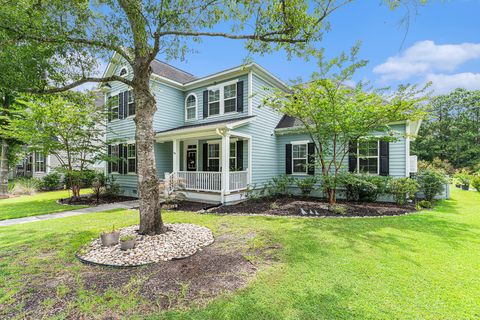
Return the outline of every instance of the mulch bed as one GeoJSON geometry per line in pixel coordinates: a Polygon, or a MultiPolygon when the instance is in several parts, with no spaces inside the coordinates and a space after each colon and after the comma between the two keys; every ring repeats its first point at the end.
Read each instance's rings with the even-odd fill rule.
{"type": "Polygon", "coordinates": [[[213,205],[212,204],[190,201],[181,201],[175,208],[171,207],[165,206],[165,209],[175,211],[184,211],[195,212],[203,210],[207,207],[211,207],[213,205]]]}
{"type": "MultiPolygon", "coordinates": [[[[160,262],[137,268],[119,269],[115,268],[80,264],[80,269],[74,273],[70,271],[60,272],[47,272],[25,277],[25,283],[29,284],[14,296],[12,306],[18,306],[3,312],[0,303],[0,318],[6,319],[22,313],[22,318],[35,319],[60,315],[70,319],[88,319],[76,306],[71,306],[71,301],[75,301],[80,291],[89,290],[91,296],[107,297],[109,292],[116,292],[130,299],[132,293],[139,301],[131,311],[145,315],[173,308],[183,308],[198,304],[206,303],[220,294],[233,291],[243,287],[262,265],[276,261],[276,256],[272,251],[278,252],[279,246],[245,251],[244,243],[255,234],[242,235],[229,233],[218,236],[213,244],[185,259],[160,262]],[[259,257],[252,262],[245,258],[245,253],[259,257]],[[65,296],[58,297],[58,287],[65,288],[65,296]]],[[[122,310],[112,308],[106,313],[96,315],[102,319],[118,319],[128,317],[122,310]]]]}
{"type": "Polygon", "coordinates": [[[113,203],[117,202],[121,202],[135,200],[138,198],[123,196],[104,196],[100,197],[98,201],[95,196],[91,195],[85,195],[78,198],[63,198],[57,201],[58,203],[68,205],[97,205],[113,203]]]}
{"type": "Polygon", "coordinates": [[[248,200],[235,205],[223,206],[209,210],[210,212],[228,214],[262,214],[282,216],[287,216],[292,215],[297,216],[313,216],[311,215],[302,215],[301,208],[310,213],[310,210],[318,212],[319,216],[352,217],[383,216],[391,216],[400,215],[416,211],[415,207],[411,204],[403,206],[400,206],[394,203],[374,202],[376,203],[364,202],[357,202],[337,201],[337,203],[346,207],[346,213],[342,214],[336,213],[328,209],[328,203],[323,200],[318,199],[295,197],[281,197],[283,198],[252,200],[248,200]]]}

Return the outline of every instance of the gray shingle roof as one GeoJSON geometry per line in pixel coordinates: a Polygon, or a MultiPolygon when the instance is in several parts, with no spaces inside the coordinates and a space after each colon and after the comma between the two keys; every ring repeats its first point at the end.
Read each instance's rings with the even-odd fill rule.
{"type": "Polygon", "coordinates": [[[290,128],[299,127],[303,125],[299,119],[286,115],[284,115],[277,125],[275,129],[279,129],[290,128]]]}
{"type": "Polygon", "coordinates": [[[185,71],[181,70],[166,63],[157,60],[153,60],[151,64],[152,70],[153,73],[163,77],[183,84],[197,79],[196,77],[189,73],[185,71]]]}

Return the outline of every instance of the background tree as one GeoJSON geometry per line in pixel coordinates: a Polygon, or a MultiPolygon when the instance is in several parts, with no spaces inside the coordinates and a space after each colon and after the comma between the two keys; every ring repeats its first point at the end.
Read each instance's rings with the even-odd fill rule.
{"type": "Polygon", "coordinates": [[[78,197],[80,193],[79,179],[75,178],[86,170],[89,166],[103,157],[105,146],[104,137],[106,117],[103,106],[95,105],[95,93],[66,92],[61,94],[46,96],[27,96],[15,103],[8,126],[3,129],[2,135],[24,142],[28,151],[52,155],[58,160],[68,180],[68,184],[72,191],[73,197],[78,197]]]}
{"type": "Polygon", "coordinates": [[[388,124],[397,121],[421,119],[425,114],[425,107],[421,105],[423,100],[420,96],[424,89],[418,90],[416,86],[400,86],[398,90],[388,94],[386,90],[374,90],[366,87],[360,82],[354,87],[348,85],[357,69],[365,66],[367,62],[363,60],[357,61],[358,46],[354,46],[350,55],[343,54],[329,61],[319,58],[319,72],[314,73],[310,82],[293,85],[290,92],[276,91],[274,95],[264,100],[264,104],[282,113],[298,119],[303,124],[299,131],[307,133],[315,145],[315,154],[317,162],[321,168],[322,182],[322,187],[326,193],[330,204],[334,204],[336,200],[336,191],[339,174],[342,170],[345,159],[349,153],[349,144],[360,139],[368,140],[373,135],[383,135],[385,140],[393,140],[399,137],[388,124]]]}
{"type": "Polygon", "coordinates": [[[425,160],[431,162],[436,158],[449,162],[456,168],[473,167],[480,162],[480,91],[470,91],[463,89],[457,89],[448,94],[433,97],[431,101],[431,111],[430,116],[422,125],[420,129],[419,136],[412,146],[414,153],[418,155],[421,160],[425,160]]]}

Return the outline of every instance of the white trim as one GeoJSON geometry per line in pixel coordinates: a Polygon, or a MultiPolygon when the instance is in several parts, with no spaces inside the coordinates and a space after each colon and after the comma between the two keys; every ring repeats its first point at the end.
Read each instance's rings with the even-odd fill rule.
{"type": "Polygon", "coordinates": [[[248,102],[248,115],[252,115],[253,113],[253,73],[251,69],[248,74],[248,88],[247,92],[248,98],[247,96],[248,102]]]}
{"type": "MultiPolygon", "coordinates": [[[[380,139],[379,139],[375,142],[377,142],[377,156],[365,156],[364,159],[376,158],[377,160],[377,171],[376,175],[380,175],[380,139]]],[[[360,154],[359,149],[360,151],[359,145],[360,147],[360,141],[357,141],[357,151],[356,160],[357,164],[356,173],[360,173],[360,154]]],[[[369,142],[372,140],[367,140],[363,142],[369,142]]],[[[372,174],[373,173],[367,172],[368,174],[372,174]]]]}
{"type": "Polygon", "coordinates": [[[410,121],[407,121],[405,131],[406,131],[405,144],[405,177],[409,177],[410,175],[410,140],[409,136],[411,132],[411,125],[410,121]]]}
{"type": "Polygon", "coordinates": [[[301,141],[291,141],[290,144],[294,145],[303,144],[307,144],[313,142],[309,140],[303,140],[301,141]]]}
{"type": "Polygon", "coordinates": [[[124,67],[121,67],[119,72],[118,75],[125,78],[125,77],[129,75],[129,70],[126,66],[122,66],[124,67]],[[121,75],[123,69],[124,71],[125,69],[126,73],[123,75],[121,75]]]}
{"type": "MultiPolygon", "coordinates": [[[[186,122],[195,121],[198,119],[198,98],[196,94],[192,92],[193,93],[189,93],[186,97],[184,103],[185,109],[184,107],[185,113],[185,120],[186,122]],[[191,119],[188,119],[187,105],[187,101],[190,96],[194,96],[195,100],[195,117],[191,119]]],[[[192,108],[191,106],[190,108],[192,108]]]]}
{"type": "Polygon", "coordinates": [[[236,79],[234,79],[229,81],[228,81],[215,84],[216,85],[212,85],[206,88],[205,90],[214,90],[219,88],[223,86],[232,85],[230,84],[235,84],[240,80],[236,79]]]}
{"type": "Polygon", "coordinates": [[[252,176],[253,168],[252,161],[253,157],[252,153],[253,145],[252,140],[253,142],[253,138],[250,136],[248,139],[248,167],[245,169],[248,170],[248,174],[247,187],[252,183],[252,176]]]}
{"type": "Polygon", "coordinates": [[[189,171],[188,168],[187,155],[188,151],[192,151],[193,149],[188,149],[188,146],[191,145],[195,145],[196,159],[196,166],[195,171],[200,171],[198,170],[198,166],[199,146],[199,141],[198,139],[196,140],[183,140],[184,148],[184,171],[189,171]]]}
{"type": "Polygon", "coordinates": [[[217,140],[215,141],[207,141],[207,146],[208,144],[207,151],[207,168],[211,167],[210,166],[210,161],[211,159],[216,160],[218,159],[218,164],[219,168],[217,169],[220,171],[212,171],[215,172],[221,172],[220,168],[222,167],[222,145],[221,141],[217,140]],[[218,157],[210,157],[210,145],[217,145],[218,147],[218,157]]]}
{"type": "Polygon", "coordinates": [[[208,113],[206,117],[211,118],[238,113],[237,108],[237,99],[238,95],[237,88],[238,79],[234,79],[229,81],[216,84],[212,86],[206,88],[207,92],[207,111],[208,113]],[[235,96],[227,99],[230,100],[235,100],[235,109],[232,111],[225,112],[225,86],[235,85],[235,96]],[[219,106],[219,114],[210,115],[210,103],[216,103],[218,102],[219,106]],[[210,102],[209,97],[210,91],[216,91],[219,91],[219,101],[210,102]]]}
{"type": "Polygon", "coordinates": [[[308,141],[295,141],[291,143],[292,145],[292,174],[295,175],[308,175],[308,167],[309,163],[308,158],[309,158],[308,151],[308,141]],[[305,157],[299,158],[294,158],[293,154],[294,152],[293,147],[295,146],[305,146],[305,157]],[[294,168],[294,160],[305,160],[305,163],[304,172],[295,172],[294,168]]]}

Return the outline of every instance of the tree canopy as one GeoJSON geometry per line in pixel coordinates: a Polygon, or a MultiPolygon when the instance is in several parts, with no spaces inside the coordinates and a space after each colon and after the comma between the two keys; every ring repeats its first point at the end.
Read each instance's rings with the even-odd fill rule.
{"type": "Polygon", "coordinates": [[[456,168],[473,167],[480,164],[480,91],[470,91],[463,89],[457,89],[450,93],[431,98],[431,112],[429,117],[423,123],[420,129],[419,136],[413,144],[413,153],[417,154],[419,158],[430,162],[437,158],[442,160],[446,160],[456,168]]]}

